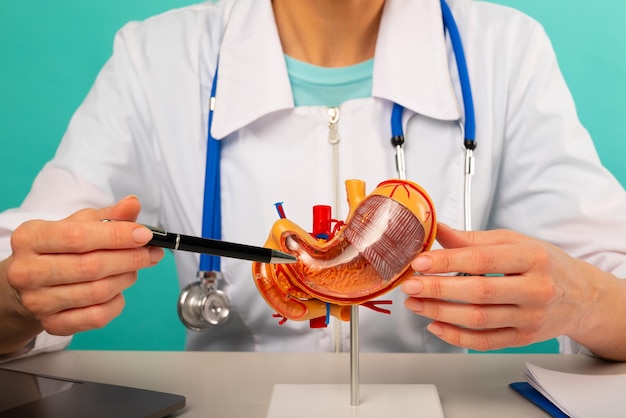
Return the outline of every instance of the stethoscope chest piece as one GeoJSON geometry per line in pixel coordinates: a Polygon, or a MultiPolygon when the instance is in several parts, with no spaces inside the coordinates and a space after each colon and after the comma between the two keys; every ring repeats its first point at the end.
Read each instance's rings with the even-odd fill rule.
{"type": "Polygon", "coordinates": [[[201,331],[210,327],[222,324],[227,321],[230,315],[230,301],[226,294],[222,291],[217,289],[216,285],[218,280],[222,279],[222,273],[218,271],[198,271],[198,278],[199,280],[187,286],[181,291],[178,302],[178,314],[181,321],[187,328],[196,331],[201,331]]]}

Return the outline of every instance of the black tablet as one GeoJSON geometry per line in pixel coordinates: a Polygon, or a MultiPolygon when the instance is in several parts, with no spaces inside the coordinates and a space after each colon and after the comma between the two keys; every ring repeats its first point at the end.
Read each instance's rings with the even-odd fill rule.
{"type": "Polygon", "coordinates": [[[51,418],[88,417],[93,418],[106,417],[127,418],[146,417],[164,417],[177,411],[185,406],[185,397],[179,395],[135,388],[97,383],[15,371],[0,368],[0,418],[51,418]]]}

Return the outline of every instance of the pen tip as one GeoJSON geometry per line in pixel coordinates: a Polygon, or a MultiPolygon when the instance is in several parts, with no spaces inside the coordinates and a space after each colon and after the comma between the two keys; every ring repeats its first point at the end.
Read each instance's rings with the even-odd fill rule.
{"type": "Polygon", "coordinates": [[[270,263],[273,264],[289,264],[296,263],[298,259],[294,256],[290,254],[276,250],[272,250],[270,263]]]}

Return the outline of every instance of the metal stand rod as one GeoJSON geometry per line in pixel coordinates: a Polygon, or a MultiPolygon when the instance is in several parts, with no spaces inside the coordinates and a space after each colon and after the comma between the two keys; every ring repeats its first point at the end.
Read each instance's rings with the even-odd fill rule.
{"type": "Polygon", "coordinates": [[[351,406],[359,406],[360,402],[359,385],[360,381],[359,374],[359,342],[358,337],[359,309],[359,305],[351,305],[350,334],[350,339],[351,343],[350,348],[350,368],[351,378],[350,382],[351,394],[351,406]]]}

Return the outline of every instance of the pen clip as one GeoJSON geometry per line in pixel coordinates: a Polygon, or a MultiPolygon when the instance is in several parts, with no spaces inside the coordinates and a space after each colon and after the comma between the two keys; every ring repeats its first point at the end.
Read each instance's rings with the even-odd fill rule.
{"type": "Polygon", "coordinates": [[[167,236],[168,233],[167,232],[164,228],[157,227],[149,225],[141,224],[151,230],[153,233],[154,234],[162,236],[167,236]]]}

